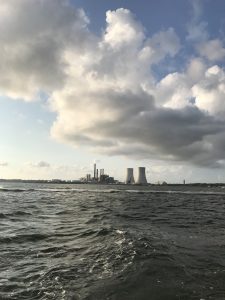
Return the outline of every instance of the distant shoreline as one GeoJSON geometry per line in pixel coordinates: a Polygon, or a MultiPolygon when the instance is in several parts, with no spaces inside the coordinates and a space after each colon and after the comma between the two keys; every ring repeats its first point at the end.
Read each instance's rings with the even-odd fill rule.
{"type": "MultiPolygon", "coordinates": [[[[38,183],[57,184],[81,184],[108,185],[125,185],[129,186],[131,185],[120,182],[122,183],[109,183],[111,184],[96,182],[85,182],[77,180],[39,180],[21,179],[0,179],[0,182],[4,182],[23,183],[38,183]]],[[[225,186],[225,183],[185,183],[187,184],[179,183],[171,183],[163,184],[149,183],[148,186],[208,186],[206,187],[213,186],[225,186]]],[[[134,184],[134,186],[137,185],[139,184],[134,184]]]]}

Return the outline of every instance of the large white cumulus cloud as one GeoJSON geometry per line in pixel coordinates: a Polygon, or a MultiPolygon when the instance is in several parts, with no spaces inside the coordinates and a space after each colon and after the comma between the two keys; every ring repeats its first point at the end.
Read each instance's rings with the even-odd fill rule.
{"type": "Polygon", "coordinates": [[[123,8],[106,12],[106,27],[100,37],[89,31],[87,18],[84,12],[71,6],[68,1],[58,0],[22,0],[18,1],[4,0],[0,3],[0,22],[4,22],[4,27],[0,25],[0,93],[13,98],[21,98],[31,101],[40,90],[50,95],[49,103],[57,115],[51,130],[52,137],[75,146],[87,146],[105,154],[114,155],[122,154],[145,158],[161,158],[186,161],[199,165],[219,166],[224,163],[225,156],[224,149],[225,141],[224,120],[225,78],[224,71],[220,66],[209,64],[222,58],[224,54],[222,42],[212,41],[207,46],[207,40],[203,40],[205,47],[198,50],[200,56],[191,58],[182,72],[175,72],[167,75],[159,81],[154,78],[152,70],[157,64],[176,56],[181,48],[180,41],[172,27],[148,37],[146,31],[129,10],[123,8]],[[216,48],[221,50],[215,57],[210,50],[216,48]]]}

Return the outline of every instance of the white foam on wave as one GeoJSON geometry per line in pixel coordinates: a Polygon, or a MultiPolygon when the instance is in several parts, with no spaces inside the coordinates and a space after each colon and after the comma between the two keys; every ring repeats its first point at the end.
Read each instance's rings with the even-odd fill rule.
{"type": "Polygon", "coordinates": [[[38,189],[34,189],[34,191],[47,192],[76,192],[80,193],[85,192],[102,193],[116,193],[125,191],[126,190],[112,189],[83,189],[77,188],[79,189],[71,188],[39,188],[38,189]]]}
{"type": "Polygon", "coordinates": [[[118,193],[149,194],[159,193],[164,194],[172,194],[203,195],[225,195],[224,191],[208,191],[201,190],[197,191],[185,190],[187,191],[177,190],[153,190],[147,189],[149,190],[131,189],[92,189],[70,188],[26,188],[8,188],[0,186],[0,191],[3,192],[54,192],[73,193],[71,192],[78,193],[85,193],[89,192],[90,193],[118,193]]]}
{"type": "Polygon", "coordinates": [[[72,192],[70,191],[77,192],[85,192],[88,190],[84,189],[80,189],[68,188],[37,188],[39,189],[35,189],[35,191],[52,192],[72,192]]]}
{"type": "Polygon", "coordinates": [[[124,234],[125,232],[121,230],[117,229],[116,232],[116,233],[120,234],[124,234]]]}
{"type": "Polygon", "coordinates": [[[208,195],[225,195],[225,193],[224,192],[210,191],[188,191],[170,190],[123,190],[129,193],[134,193],[147,194],[156,193],[173,194],[185,194],[208,195]]]}

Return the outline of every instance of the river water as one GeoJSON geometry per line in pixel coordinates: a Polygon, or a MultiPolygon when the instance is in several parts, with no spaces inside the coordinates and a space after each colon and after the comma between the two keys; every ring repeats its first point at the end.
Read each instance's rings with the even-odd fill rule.
{"type": "Polygon", "coordinates": [[[125,300],[154,300],[225,299],[225,188],[193,187],[187,186],[173,187],[169,186],[157,187],[82,185],[25,184],[1,183],[0,192],[0,299],[22,299],[125,300]]]}

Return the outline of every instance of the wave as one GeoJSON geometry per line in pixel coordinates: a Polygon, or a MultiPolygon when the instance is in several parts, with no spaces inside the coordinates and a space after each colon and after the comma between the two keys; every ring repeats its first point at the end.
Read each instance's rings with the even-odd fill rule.
{"type": "Polygon", "coordinates": [[[32,233],[34,234],[24,234],[20,235],[4,236],[0,237],[0,243],[21,243],[30,242],[34,242],[38,241],[43,240],[49,237],[48,235],[36,233],[32,233]]]}
{"type": "Polygon", "coordinates": [[[56,193],[60,192],[67,193],[88,193],[86,192],[93,193],[124,193],[145,194],[150,194],[154,193],[165,194],[181,194],[200,195],[225,195],[225,192],[213,191],[193,191],[187,190],[188,191],[173,190],[146,190],[130,189],[124,190],[126,189],[89,189],[61,188],[35,188],[31,189],[5,188],[0,188],[0,192],[12,192],[16,193],[27,192],[45,192],[56,193]]]}
{"type": "Polygon", "coordinates": [[[37,190],[35,189],[24,189],[18,188],[20,189],[16,188],[4,188],[0,187],[0,192],[16,192],[14,193],[21,192],[31,192],[37,190]]]}
{"type": "Polygon", "coordinates": [[[7,215],[3,213],[0,213],[0,219],[8,218],[7,217],[7,215]]]}
{"type": "Polygon", "coordinates": [[[14,211],[16,212],[8,213],[0,213],[0,219],[6,219],[14,217],[23,216],[32,216],[32,214],[27,212],[21,211],[14,211]]]}

